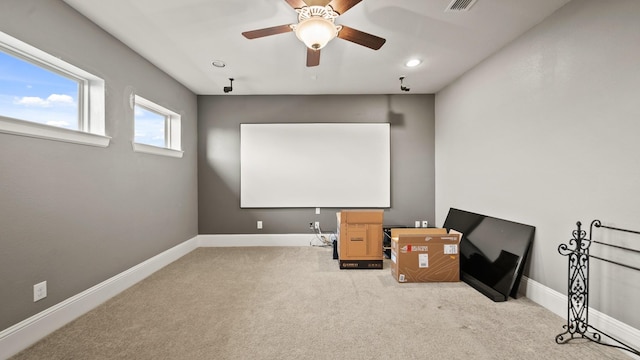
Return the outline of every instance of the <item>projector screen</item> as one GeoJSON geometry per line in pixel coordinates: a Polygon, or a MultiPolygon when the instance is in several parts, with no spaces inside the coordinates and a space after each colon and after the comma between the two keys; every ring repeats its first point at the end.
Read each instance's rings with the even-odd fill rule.
{"type": "Polygon", "coordinates": [[[382,208],[390,206],[390,128],[388,123],[282,123],[278,124],[240,124],[241,162],[241,208],[252,208],[314,207],[357,208],[369,207],[382,208]]]}

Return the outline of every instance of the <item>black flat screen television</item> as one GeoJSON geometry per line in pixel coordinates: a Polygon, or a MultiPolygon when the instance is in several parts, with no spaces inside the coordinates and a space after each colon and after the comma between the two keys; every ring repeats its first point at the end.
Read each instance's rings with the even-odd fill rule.
{"type": "Polygon", "coordinates": [[[451,208],[444,223],[443,228],[459,231],[463,234],[460,246],[460,265],[461,279],[495,301],[506,301],[509,296],[516,297],[518,289],[535,231],[535,227],[502,219],[451,208]]]}

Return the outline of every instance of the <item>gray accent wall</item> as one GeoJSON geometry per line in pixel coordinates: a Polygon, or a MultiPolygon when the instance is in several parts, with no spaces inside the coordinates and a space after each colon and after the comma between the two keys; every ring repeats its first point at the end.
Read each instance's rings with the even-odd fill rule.
{"type": "MultiPolygon", "coordinates": [[[[578,220],[587,228],[593,218],[615,227],[640,230],[640,140],[640,109],[638,98],[640,91],[640,45],[640,2],[635,0],[623,1],[580,0],[570,2],[547,19],[436,95],[436,193],[437,223],[442,225],[450,206],[537,226],[530,260],[529,278],[562,294],[567,295],[567,258],[557,253],[558,246],[570,240],[578,220]]],[[[592,260],[589,306],[640,330],[640,272],[592,260]]],[[[598,231],[594,239],[640,249],[640,236],[598,231]]],[[[590,253],[625,262],[638,268],[638,255],[626,255],[594,244],[590,253]]]]}
{"type": "MultiPolygon", "coordinates": [[[[390,123],[391,149],[391,206],[384,211],[384,223],[388,225],[414,225],[414,220],[427,220],[431,223],[435,221],[434,204],[434,95],[327,95],[237,96],[198,96],[198,119],[199,234],[243,234],[262,233],[266,234],[309,233],[309,222],[319,221],[323,231],[336,231],[336,208],[322,208],[318,216],[314,208],[240,209],[240,123],[314,123],[337,122],[390,123]],[[258,230],[255,223],[259,220],[263,221],[263,230],[258,230]]],[[[324,170],[327,177],[340,177],[329,167],[324,170]]],[[[307,145],[317,147],[329,146],[330,138],[325,145],[321,142],[307,145]]],[[[243,86],[240,81],[233,86],[243,86]]]]}
{"type": "Polygon", "coordinates": [[[5,329],[197,235],[197,152],[196,140],[197,96],[62,2],[49,0],[3,0],[0,4],[0,30],[106,80],[106,133],[113,138],[108,148],[100,148],[0,133],[0,330],[5,329]],[[129,95],[133,92],[164,106],[182,115],[182,142],[185,156],[181,159],[132,152],[133,111],[129,106],[129,95]],[[33,303],[33,285],[47,280],[48,296],[40,301],[33,303]]]}

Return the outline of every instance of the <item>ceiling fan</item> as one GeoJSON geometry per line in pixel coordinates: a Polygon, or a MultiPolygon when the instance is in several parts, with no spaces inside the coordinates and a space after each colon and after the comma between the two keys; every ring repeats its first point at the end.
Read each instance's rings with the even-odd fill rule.
{"type": "Polygon", "coordinates": [[[293,31],[296,35],[307,47],[307,60],[306,65],[310,67],[319,65],[320,59],[320,50],[331,40],[336,37],[376,50],[380,49],[387,40],[343,25],[335,25],[335,19],[363,0],[326,0],[322,1],[312,0],[285,0],[298,14],[298,24],[283,25],[243,32],[242,35],[249,39],[259,38],[293,31]]]}

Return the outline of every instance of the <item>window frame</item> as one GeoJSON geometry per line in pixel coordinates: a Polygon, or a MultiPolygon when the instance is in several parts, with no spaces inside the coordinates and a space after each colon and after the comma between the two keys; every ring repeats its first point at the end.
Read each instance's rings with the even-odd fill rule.
{"type": "Polygon", "coordinates": [[[134,134],[132,142],[133,150],[136,152],[173,157],[182,158],[184,153],[181,147],[181,115],[167,108],[136,94],[132,94],[131,99],[131,108],[133,111],[133,130],[134,134]],[[135,142],[135,106],[139,106],[147,110],[165,117],[164,147],[135,142]]]}
{"type": "Polygon", "coordinates": [[[0,50],[30,63],[73,80],[79,82],[78,105],[78,130],[73,130],[0,115],[0,133],[4,133],[99,147],[108,147],[111,137],[106,135],[105,127],[105,81],[98,77],[22,41],[0,31],[0,50]]]}

